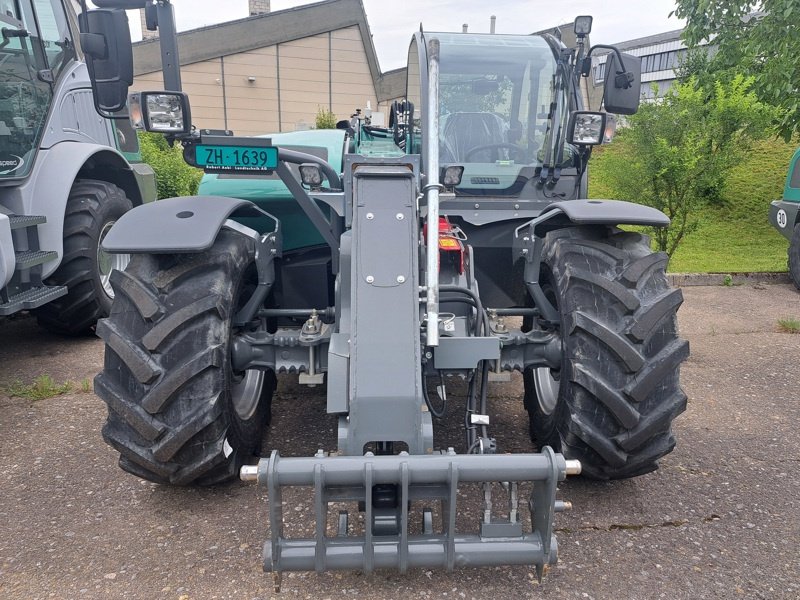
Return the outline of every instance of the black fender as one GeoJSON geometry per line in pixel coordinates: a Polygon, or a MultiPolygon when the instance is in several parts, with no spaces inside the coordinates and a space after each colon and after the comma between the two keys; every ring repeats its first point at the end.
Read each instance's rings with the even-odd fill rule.
{"type": "MultiPolygon", "coordinates": [[[[112,253],[191,253],[204,251],[212,246],[219,232],[229,218],[240,216],[267,216],[275,221],[277,233],[279,221],[247,200],[216,196],[188,196],[168,199],[135,207],[119,219],[106,236],[102,244],[104,251],[112,253]]],[[[254,238],[257,232],[230,221],[229,225],[254,238]]]]}
{"type": "Polygon", "coordinates": [[[552,322],[558,322],[559,315],[557,310],[546,297],[541,287],[540,272],[543,257],[545,236],[548,232],[568,227],[594,225],[633,225],[657,227],[667,227],[671,220],[662,212],[651,207],[624,201],[606,200],[590,200],[582,199],[555,202],[547,206],[540,215],[516,229],[513,242],[513,250],[515,258],[524,258],[524,282],[531,297],[545,319],[552,322]],[[527,229],[526,235],[522,232],[527,229]]]}
{"type": "Polygon", "coordinates": [[[635,225],[657,227],[667,227],[670,223],[670,219],[662,212],[652,207],[625,201],[591,199],[593,200],[570,200],[555,202],[547,206],[536,220],[537,233],[572,225],[635,225]]]}

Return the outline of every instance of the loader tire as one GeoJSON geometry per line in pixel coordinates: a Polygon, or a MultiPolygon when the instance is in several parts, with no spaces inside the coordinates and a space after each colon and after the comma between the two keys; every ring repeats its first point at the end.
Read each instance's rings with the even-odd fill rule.
{"type": "Polygon", "coordinates": [[[793,233],[788,250],[788,269],[791,279],[798,290],[800,290],[800,224],[796,224],[794,228],[793,233]]]}
{"type": "Polygon", "coordinates": [[[114,184],[99,180],[79,179],[72,186],[66,207],[63,234],[63,256],[59,268],[46,280],[46,284],[56,286],[67,286],[68,293],[36,310],[37,322],[47,330],[64,335],[76,336],[90,333],[98,320],[109,314],[113,298],[113,293],[109,279],[112,269],[124,268],[128,260],[128,255],[112,255],[101,251],[100,245],[105,235],[120,217],[133,207],[123,190],[114,184]]]}
{"type": "Polygon", "coordinates": [[[257,280],[253,257],[253,239],[224,228],[211,248],[201,253],[168,255],[134,254],[126,271],[113,273],[112,280],[116,294],[109,318],[100,321],[96,331],[106,344],[104,369],[95,379],[95,393],[108,404],[108,418],[102,432],[104,440],[120,453],[119,467],[137,476],[157,483],[212,485],[237,477],[239,468],[257,452],[268,424],[275,381],[274,373],[252,370],[237,374],[230,367],[232,329],[231,322],[237,307],[243,305],[257,280]]]}
{"type": "Polygon", "coordinates": [[[580,459],[584,476],[596,479],[621,479],[645,474],[658,468],[658,459],[670,452],[676,444],[671,429],[672,421],[685,410],[687,399],[679,384],[679,366],[689,355],[688,341],[678,338],[676,312],[683,300],[681,290],[670,288],[664,273],[668,258],[665,253],[651,253],[647,236],[605,227],[574,227],[548,233],[543,254],[542,285],[545,294],[557,307],[561,317],[562,358],[560,370],[528,368],[524,373],[525,405],[529,415],[531,440],[540,448],[548,444],[571,459],[580,459]]]}

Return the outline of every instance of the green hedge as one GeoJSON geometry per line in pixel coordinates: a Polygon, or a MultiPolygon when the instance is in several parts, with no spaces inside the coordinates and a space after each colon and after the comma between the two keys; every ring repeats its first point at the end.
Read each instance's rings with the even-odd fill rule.
{"type": "Polygon", "coordinates": [[[183,158],[181,145],[177,143],[171,148],[162,134],[150,133],[140,133],[139,137],[142,159],[152,167],[156,174],[158,194],[159,199],[182,196],[196,195],[203,172],[186,164],[183,158]]]}

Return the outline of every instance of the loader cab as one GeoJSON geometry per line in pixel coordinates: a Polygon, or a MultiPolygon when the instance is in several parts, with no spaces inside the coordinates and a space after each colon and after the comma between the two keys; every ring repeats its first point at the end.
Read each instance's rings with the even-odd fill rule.
{"type": "MultiPolygon", "coordinates": [[[[426,120],[415,118],[409,129],[410,149],[419,138],[426,140],[417,146],[426,153],[425,144],[438,139],[440,165],[464,165],[462,183],[455,190],[458,195],[517,196],[548,160],[553,161],[557,155],[564,177],[575,169],[575,152],[560,135],[560,148],[553,147],[556,130],[565,130],[570,112],[578,107],[572,78],[564,76],[557,66],[556,50],[552,41],[539,36],[517,36],[441,33],[424,33],[424,40],[437,39],[440,45],[439,102],[439,135],[424,136],[419,124],[426,120]]],[[[423,112],[426,106],[425,87],[427,59],[423,34],[417,34],[410,47],[406,97],[423,112]]]]}
{"type": "Polygon", "coordinates": [[[78,55],[70,24],[70,16],[60,0],[0,0],[0,119],[0,181],[25,177],[30,171],[36,149],[43,134],[47,117],[53,97],[53,89],[60,76],[78,55]]]}

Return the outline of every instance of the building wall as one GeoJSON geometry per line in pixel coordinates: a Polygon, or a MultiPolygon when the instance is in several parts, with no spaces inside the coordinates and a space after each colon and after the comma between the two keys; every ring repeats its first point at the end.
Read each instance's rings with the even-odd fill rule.
{"type": "MultiPolygon", "coordinates": [[[[254,135],[279,131],[291,131],[313,127],[318,110],[324,108],[332,111],[339,120],[349,118],[356,108],[365,108],[368,101],[375,110],[378,106],[376,92],[370,72],[359,27],[352,26],[314,36],[182,66],[183,89],[190,97],[194,124],[201,128],[232,129],[237,135],[254,135]]],[[[137,75],[133,85],[134,90],[161,89],[163,85],[160,72],[137,75]]]]}

